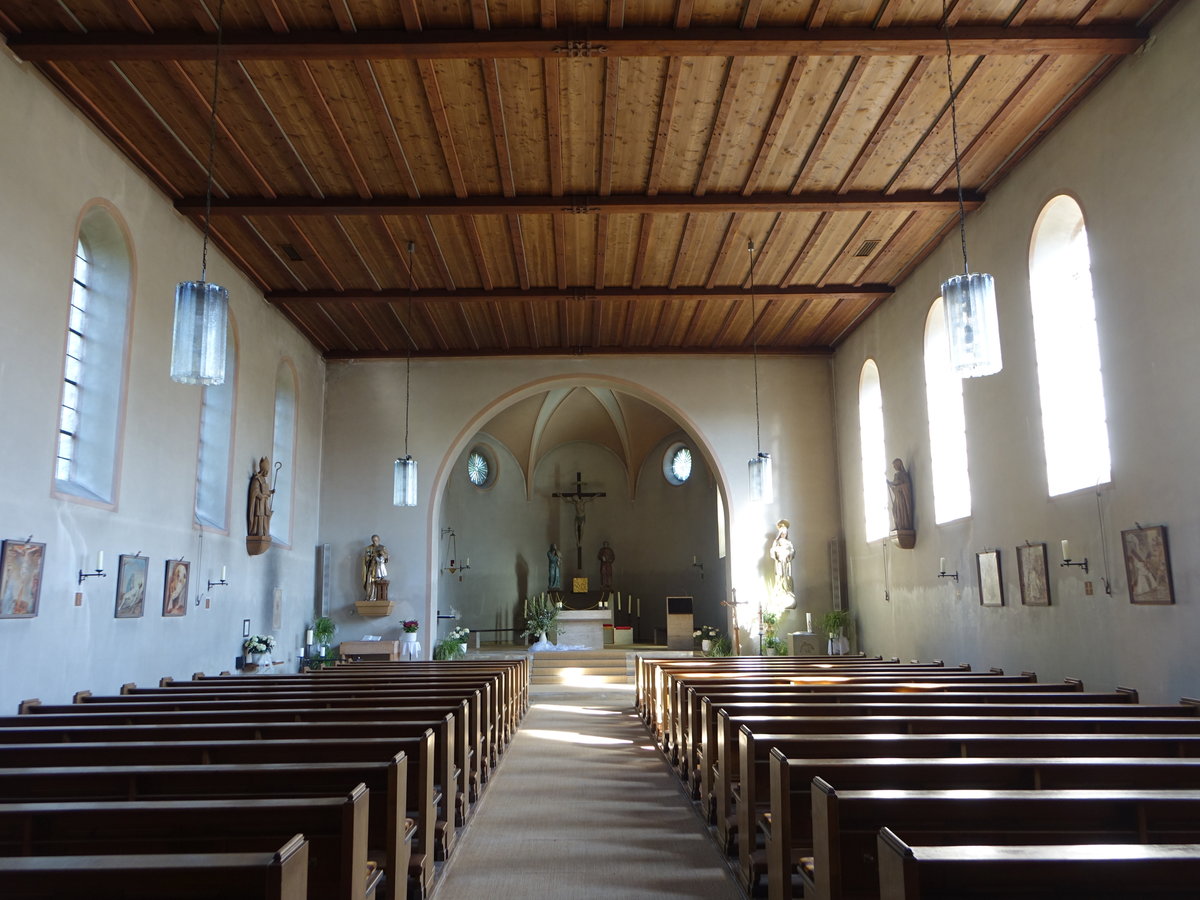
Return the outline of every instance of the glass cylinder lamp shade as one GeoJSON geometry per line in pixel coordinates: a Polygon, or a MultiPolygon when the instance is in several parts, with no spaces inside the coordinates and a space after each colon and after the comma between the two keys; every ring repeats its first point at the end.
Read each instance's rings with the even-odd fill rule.
{"type": "Polygon", "coordinates": [[[1002,363],[994,281],[990,274],[972,273],[950,277],[942,284],[941,288],[950,343],[950,357],[952,366],[961,377],[978,377],[1001,372],[1002,363]]]}
{"type": "Polygon", "coordinates": [[[417,462],[410,456],[396,459],[394,466],[394,486],[393,505],[399,507],[417,507],[417,462]]]}
{"type": "Polygon", "coordinates": [[[757,455],[748,461],[750,500],[754,502],[773,502],[773,485],[771,459],[770,454],[759,450],[757,455]]]}
{"type": "Polygon", "coordinates": [[[226,342],[228,311],[228,291],[219,285],[203,281],[180,282],[176,287],[171,367],[171,379],[186,384],[218,385],[224,383],[226,363],[226,342]]]}

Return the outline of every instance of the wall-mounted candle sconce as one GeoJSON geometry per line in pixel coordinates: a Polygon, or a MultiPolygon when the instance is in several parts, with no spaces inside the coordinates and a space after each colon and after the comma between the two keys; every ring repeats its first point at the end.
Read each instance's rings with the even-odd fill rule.
{"type": "Polygon", "coordinates": [[[938,578],[953,578],[957,583],[959,580],[959,574],[957,571],[950,573],[946,571],[946,558],[940,558],[938,578]]]}
{"type": "Polygon", "coordinates": [[[94,572],[85,572],[80,568],[78,575],[78,583],[82,584],[85,579],[93,577],[106,577],[106,573],[104,570],[104,551],[98,551],[96,559],[95,568],[94,572]]]}
{"type": "Polygon", "coordinates": [[[693,556],[693,561],[692,566],[699,569],[700,577],[701,580],[704,580],[704,566],[703,562],[699,561],[697,556],[693,556]]]}
{"type": "Polygon", "coordinates": [[[219,581],[208,580],[208,589],[210,590],[215,586],[228,586],[228,582],[226,580],[226,572],[227,574],[226,566],[222,566],[221,573],[221,577],[219,581]]]}
{"type": "Polygon", "coordinates": [[[1085,573],[1089,571],[1088,559],[1086,557],[1080,562],[1073,561],[1070,554],[1069,541],[1065,539],[1061,541],[1062,559],[1060,566],[1065,567],[1077,566],[1082,568],[1085,573]]]}

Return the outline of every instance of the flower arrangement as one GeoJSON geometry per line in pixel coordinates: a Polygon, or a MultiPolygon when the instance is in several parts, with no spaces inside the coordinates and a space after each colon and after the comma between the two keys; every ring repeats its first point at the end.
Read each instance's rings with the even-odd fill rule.
{"type": "Polygon", "coordinates": [[[276,647],[276,639],[271,635],[253,635],[245,639],[243,646],[245,653],[269,653],[276,647]]]}
{"type": "Polygon", "coordinates": [[[703,625],[693,632],[693,637],[702,640],[715,640],[721,635],[721,631],[714,626],[707,625],[703,625]]]}
{"type": "Polygon", "coordinates": [[[522,633],[521,637],[534,636],[543,636],[556,624],[559,610],[554,600],[547,594],[542,594],[526,601],[525,608],[526,629],[522,633]]]}
{"type": "Polygon", "coordinates": [[[434,650],[434,660],[456,660],[465,658],[466,654],[463,648],[463,642],[448,636],[438,643],[434,650]]]}
{"type": "Polygon", "coordinates": [[[446,639],[459,643],[465,643],[470,633],[470,629],[464,626],[459,626],[449,632],[446,639]]]}
{"type": "Polygon", "coordinates": [[[416,633],[419,629],[419,621],[414,619],[402,621],[402,628],[405,633],[416,633]]]}

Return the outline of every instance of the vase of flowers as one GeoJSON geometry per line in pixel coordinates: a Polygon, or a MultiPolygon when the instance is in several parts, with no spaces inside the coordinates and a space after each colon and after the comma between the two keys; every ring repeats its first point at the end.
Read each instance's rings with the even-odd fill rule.
{"type": "Polygon", "coordinates": [[[276,641],[273,635],[252,635],[245,639],[243,645],[244,653],[248,661],[260,666],[271,664],[271,653],[275,647],[276,641]]]}
{"type": "Polygon", "coordinates": [[[707,653],[711,650],[713,641],[720,636],[720,631],[715,626],[703,625],[693,632],[694,639],[698,639],[700,643],[700,648],[703,653],[707,653]]]}
{"type": "Polygon", "coordinates": [[[417,634],[419,630],[419,621],[414,619],[402,621],[403,637],[404,641],[412,643],[417,641],[417,634]]]}
{"type": "Polygon", "coordinates": [[[546,636],[555,625],[557,621],[559,610],[559,604],[549,595],[543,594],[526,601],[525,608],[526,629],[522,633],[522,637],[536,636],[535,646],[548,640],[546,636]]]}
{"type": "Polygon", "coordinates": [[[464,626],[460,626],[451,630],[448,634],[446,639],[459,645],[461,653],[465,655],[467,648],[467,640],[470,632],[468,628],[464,626]]]}

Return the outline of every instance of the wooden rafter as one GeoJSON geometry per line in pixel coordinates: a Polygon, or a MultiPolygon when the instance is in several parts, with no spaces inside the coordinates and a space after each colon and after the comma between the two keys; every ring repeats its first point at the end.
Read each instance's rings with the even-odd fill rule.
{"type": "Polygon", "coordinates": [[[605,64],[604,96],[603,105],[602,134],[599,163],[598,193],[603,196],[611,193],[612,169],[616,138],[616,122],[618,109],[619,75],[619,59],[608,59],[605,64]]]}
{"type": "Polygon", "coordinates": [[[697,180],[695,192],[698,196],[705,194],[716,164],[722,140],[726,133],[729,117],[735,106],[735,98],[738,84],[744,68],[744,59],[736,57],[730,61],[721,90],[721,96],[697,180]]]}
{"type": "MultiPolygon", "coordinates": [[[[954,196],[918,191],[879,192],[875,191],[848,191],[844,193],[820,192],[742,194],[673,194],[648,197],[640,195],[574,196],[568,199],[558,196],[431,198],[375,197],[363,199],[349,197],[325,198],[297,197],[263,198],[239,197],[213,199],[213,213],[231,215],[417,215],[432,216],[584,213],[646,213],[849,211],[876,209],[957,209],[957,200],[954,196]]],[[[174,204],[180,212],[191,213],[204,208],[203,196],[178,199],[174,204]]],[[[974,209],[983,204],[983,196],[973,190],[964,196],[968,208],[974,209]]]]}
{"type": "Polygon", "coordinates": [[[658,124],[647,184],[646,193],[650,196],[657,194],[666,157],[667,148],[669,144],[675,104],[682,65],[682,60],[677,57],[673,57],[669,60],[667,73],[659,106],[658,124]]]}
{"type": "Polygon", "coordinates": [[[838,125],[866,71],[866,66],[862,57],[855,57],[852,61],[837,94],[835,101],[830,109],[814,142],[808,151],[793,183],[792,191],[797,193],[802,191],[812,170],[821,158],[822,153],[832,138],[833,132],[838,125]]]}
{"type": "Polygon", "coordinates": [[[893,97],[883,115],[877,123],[866,143],[847,172],[838,189],[839,194],[851,189],[855,179],[872,158],[880,146],[885,135],[900,113],[930,66],[931,61],[930,57],[920,57],[915,61],[907,74],[899,90],[893,97]]]}
{"type": "Polygon", "coordinates": [[[750,173],[743,187],[742,194],[747,195],[753,194],[756,190],[782,123],[791,108],[795,94],[802,80],[809,71],[808,60],[797,58],[792,60],[782,89],[778,95],[766,128],[760,141],[750,173]]]}
{"type": "Polygon", "coordinates": [[[372,193],[367,181],[348,141],[329,104],[325,93],[317,82],[310,65],[306,62],[293,63],[293,71],[296,76],[296,80],[323,130],[344,167],[345,174],[353,184],[360,197],[369,198],[372,193]]]}
{"type": "MultiPolygon", "coordinates": [[[[718,27],[590,29],[583,47],[572,29],[496,29],[485,33],[473,30],[317,32],[265,36],[254,33],[226,33],[223,54],[238,60],[337,59],[410,60],[528,58],[554,59],[580,55],[615,57],[812,56],[904,56],[935,55],[944,45],[944,31],[934,26],[877,29],[860,27],[743,29],[718,27]]],[[[954,28],[953,39],[958,52],[969,55],[1124,54],[1133,53],[1149,35],[1144,29],[1125,25],[1039,25],[1016,27],[968,25],[954,28]]],[[[61,34],[27,33],[10,36],[9,46],[19,57],[31,61],[89,61],[149,59],[211,60],[213,40],[189,34],[61,34]]],[[[962,15],[956,5],[950,16],[962,15]]]]}
{"type": "MultiPolygon", "coordinates": [[[[450,291],[419,287],[411,293],[407,287],[374,291],[355,289],[294,291],[268,291],[265,299],[274,304],[337,304],[343,302],[367,302],[386,303],[409,298],[426,304],[491,302],[496,303],[518,302],[525,303],[536,300],[575,300],[585,297],[600,300],[639,301],[676,300],[749,300],[751,293],[748,287],[728,285],[715,288],[684,287],[673,289],[658,287],[636,288],[569,288],[533,287],[528,290],[500,287],[490,290],[461,289],[450,291]]],[[[784,287],[758,284],[753,293],[754,297],[774,299],[824,297],[828,296],[870,298],[890,295],[894,290],[887,284],[834,285],[793,285],[784,287]]]]}
{"type": "Polygon", "coordinates": [[[467,197],[467,189],[453,138],[449,119],[442,96],[434,65],[430,60],[423,60],[418,64],[428,106],[433,119],[444,161],[456,197],[467,197]]]}

